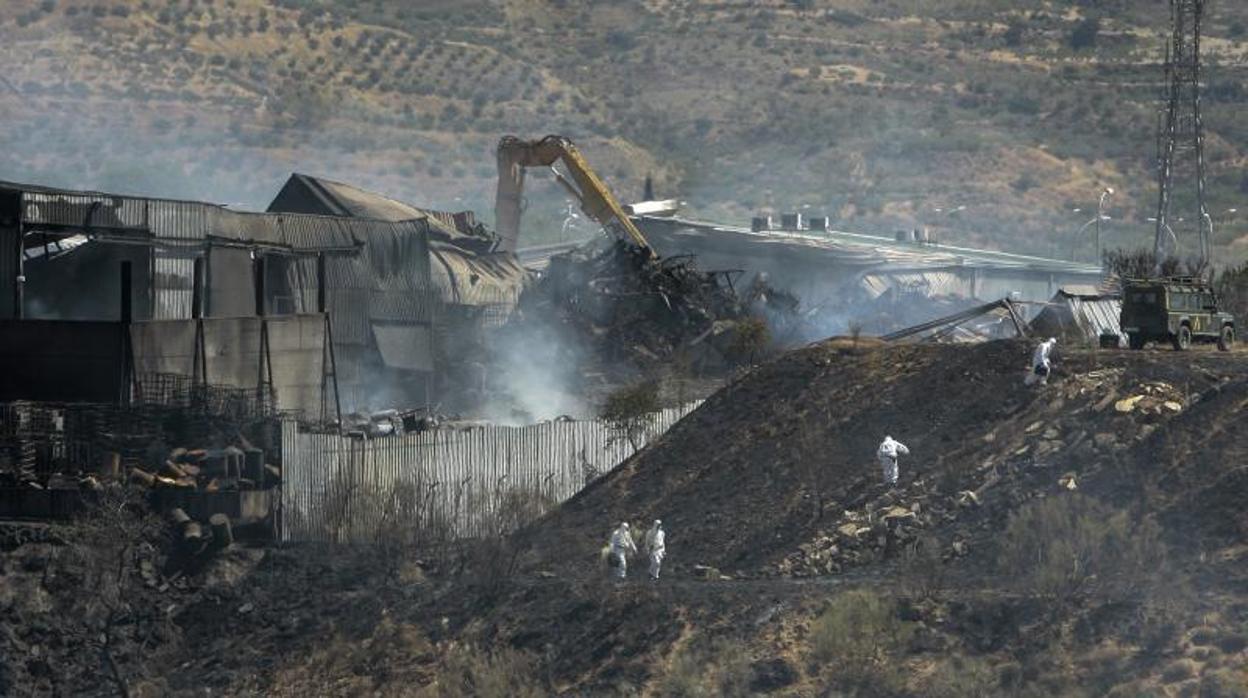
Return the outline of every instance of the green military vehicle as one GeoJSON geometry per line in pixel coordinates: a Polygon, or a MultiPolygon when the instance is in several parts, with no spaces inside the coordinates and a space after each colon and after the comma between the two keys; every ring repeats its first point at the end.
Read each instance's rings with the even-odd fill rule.
{"type": "Polygon", "coordinates": [[[1230,351],[1235,339],[1235,323],[1233,315],[1220,310],[1219,298],[1210,285],[1202,279],[1189,277],[1172,277],[1160,279],[1124,279],[1120,325],[1131,349],[1141,349],[1149,342],[1169,341],[1177,351],[1187,350],[1193,342],[1217,343],[1219,350],[1230,351]]]}

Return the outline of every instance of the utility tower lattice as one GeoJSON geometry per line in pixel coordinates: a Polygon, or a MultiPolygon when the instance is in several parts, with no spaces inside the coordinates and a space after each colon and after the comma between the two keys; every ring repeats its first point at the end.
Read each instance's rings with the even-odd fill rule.
{"type": "Polygon", "coordinates": [[[1156,220],[1155,255],[1159,266],[1167,258],[1180,256],[1181,239],[1195,232],[1198,243],[1201,270],[1209,263],[1213,224],[1205,203],[1205,166],[1203,150],[1204,141],[1200,94],[1202,70],[1200,56],[1201,25],[1206,0],[1170,0],[1173,32],[1166,49],[1166,104],[1159,116],[1157,146],[1159,177],[1159,200],[1156,220]],[[1195,189],[1183,191],[1183,196],[1176,198],[1176,191],[1193,185],[1195,189]],[[1180,207],[1186,214],[1173,215],[1180,207]]]}

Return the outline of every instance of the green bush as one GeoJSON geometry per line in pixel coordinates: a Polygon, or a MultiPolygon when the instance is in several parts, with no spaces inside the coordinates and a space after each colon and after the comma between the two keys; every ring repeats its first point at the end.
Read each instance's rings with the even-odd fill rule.
{"type": "Polygon", "coordinates": [[[1069,42],[1072,49],[1077,50],[1091,49],[1095,47],[1098,39],[1101,27],[1099,18],[1088,18],[1079,22],[1072,31],[1069,42]]]}
{"type": "Polygon", "coordinates": [[[950,659],[939,663],[923,683],[921,695],[931,698],[993,698],[999,695],[1001,687],[997,675],[987,661],[973,658],[955,656],[950,659]]]}
{"type": "Polygon", "coordinates": [[[1158,526],[1150,520],[1133,520],[1126,512],[1115,510],[1087,496],[1075,493],[1056,496],[1030,502],[1011,516],[1000,543],[997,566],[1007,586],[1019,592],[1035,596],[1063,600],[1082,595],[1114,597],[1141,590],[1155,580],[1165,559],[1165,551],[1158,526]]]}
{"type": "Polygon", "coordinates": [[[639,383],[616,390],[607,397],[599,413],[599,417],[604,421],[612,432],[614,440],[627,440],[634,450],[638,450],[643,444],[646,432],[655,419],[655,415],[661,408],[659,397],[659,384],[654,381],[644,381],[639,383]]]}
{"type": "Polygon", "coordinates": [[[810,658],[817,668],[827,668],[834,688],[855,692],[866,689],[871,695],[886,695],[898,691],[904,683],[904,675],[893,667],[892,659],[908,642],[914,631],[913,624],[900,620],[894,603],[869,591],[855,590],[839,595],[827,609],[814,620],[810,632],[810,658]]]}
{"type": "Polygon", "coordinates": [[[667,671],[659,682],[657,694],[665,698],[733,698],[751,695],[749,687],[754,675],[748,654],[742,644],[732,641],[720,641],[698,650],[692,643],[684,646],[673,655],[667,671]]]}

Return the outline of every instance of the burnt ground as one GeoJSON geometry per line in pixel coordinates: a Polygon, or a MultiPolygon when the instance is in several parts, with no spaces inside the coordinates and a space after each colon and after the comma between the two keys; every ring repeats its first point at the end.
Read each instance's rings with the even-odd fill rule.
{"type": "MultiPolygon", "coordinates": [[[[300,546],[234,549],[198,572],[177,575],[153,552],[158,573],[142,579],[133,593],[165,622],[139,617],[122,632],[118,663],[137,694],[404,695],[444,684],[450,655],[469,646],[525,652],[525,669],[550,692],[574,695],[672,694],[671,682],[694,650],[727,657],[736,646],[747,669],[736,682],[745,692],[826,695],[830,671],[810,662],[812,619],[846,589],[870,589],[897,601],[898,614],[918,630],[894,664],[906,672],[906,695],[1243,695],[1248,691],[1248,530],[1244,411],[1248,398],[1248,354],[1061,351],[1050,386],[1032,391],[1021,384],[1031,347],[1014,341],[967,346],[889,346],[835,339],[788,354],[741,377],[641,453],[517,537],[519,567],[506,586],[487,586],[495,566],[478,561],[456,575],[428,560],[387,558],[376,551],[300,546]],[[1070,600],[1026,595],[1003,579],[995,555],[1009,518],[1029,503],[1078,493],[1126,512],[1137,525],[1159,524],[1168,552],[1161,592],[1070,600]],[[654,517],[667,523],[669,556],[665,579],[657,585],[607,580],[597,555],[615,521],[627,519],[641,529],[654,517]],[[900,489],[881,488],[873,451],[886,432],[910,446],[900,489]],[[935,690],[930,682],[952,658],[993,675],[992,690],[935,690]],[[918,566],[909,552],[919,540],[935,552],[918,566]]],[[[117,694],[101,676],[99,653],[70,612],[78,588],[56,582],[73,542],[10,543],[0,576],[0,694],[117,694]]]]}
{"type": "Polygon", "coordinates": [[[1248,359],[1244,354],[1144,352],[1062,352],[1049,387],[1035,391],[1021,385],[1030,347],[1011,341],[973,346],[878,346],[837,340],[804,349],[758,369],[723,390],[650,447],[573,499],[542,524],[543,539],[557,541],[552,555],[584,559],[598,549],[613,520],[629,520],[640,526],[657,517],[667,523],[674,571],[686,571],[694,564],[713,565],[732,575],[761,575],[833,521],[842,509],[872,503],[883,494],[873,452],[887,433],[912,449],[901,462],[903,499],[929,500],[967,490],[981,491],[983,504],[971,518],[994,524],[1024,498],[1053,491],[1061,474],[1075,473],[1082,489],[1153,510],[1165,510],[1198,528],[1180,534],[1205,533],[1208,525],[1234,531],[1238,515],[1213,502],[1232,482],[1242,482],[1248,424],[1242,419],[1248,359]],[[1149,391],[1149,407],[1125,413],[1115,410],[1116,401],[1149,391]],[[1019,486],[1001,488],[1006,506],[994,507],[993,483],[1003,479],[1019,486]],[[1157,401],[1179,403],[1178,412],[1157,406],[1157,401]]]}

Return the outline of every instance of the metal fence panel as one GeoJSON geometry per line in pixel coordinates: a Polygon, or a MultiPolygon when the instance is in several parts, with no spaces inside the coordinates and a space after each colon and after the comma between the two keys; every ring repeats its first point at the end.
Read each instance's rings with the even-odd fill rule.
{"type": "MultiPolygon", "coordinates": [[[[633,454],[633,448],[600,421],[552,421],[525,427],[492,426],[465,430],[439,430],[368,440],[330,434],[301,432],[296,421],[285,421],[282,428],[283,460],[283,539],[340,542],[366,542],[374,540],[386,518],[412,530],[437,524],[448,526],[455,537],[485,535],[505,494],[518,488],[562,503],[633,454]]],[[[699,405],[700,401],[657,413],[642,444],[652,443],[699,405]]]]}

